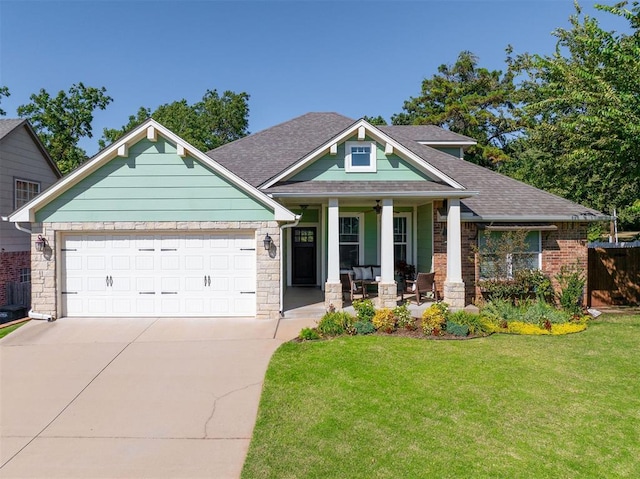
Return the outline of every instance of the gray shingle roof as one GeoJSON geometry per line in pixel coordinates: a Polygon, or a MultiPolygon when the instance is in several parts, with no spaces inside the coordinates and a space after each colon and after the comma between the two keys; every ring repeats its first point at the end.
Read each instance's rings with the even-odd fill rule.
{"type": "Polygon", "coordinates": [[[0,140],[6,136],[16,128],[27,121],[23,119],[0,119],[0,140]]]}
{"type": "Polygon", "coordinates": [[[309,113],[299,117],[227,144],[208,152],[207,155],[252,185],[257,187],[305,156],[312,151],[353,124],[354,120],[335,113],[309,113]]]}
{"type": "Polygon", "coordinates": [[[467,143],[472,142],[476,144],[477,140],[460,134],[455,133],[433,125],[392,125],[388,126],[380,126],[379,129],[391,136],[395,133],[402,134],[403,137],[416,141],[422,141],[427,142],[429,141],[447,143],[445,142],[457,143],[462,142],[467,143]]]}
{"type": "MultiPolygon", "coordinates": [[[[437,141],[468,141],[473,139],[431,126],[388,126],[379,128],[420,158],[478,195],[462,200],[463,211],[470,212],[485,219],[511,221],[515,218],[538,220],[546,218],[550,221],[593,215],[600,216],[600,212],[590,209],[474,164],[457,158],[417,142],[431,139],[437,141]]],[[[355,121],[336,113],[310,113],[210,151],[207,155],[254,186],[259,186],[280,173],[352,125],[355,121]]],[[[406,192],[406,182],[325,182],[281,183],[265,191],[274,194],[325,194],[333,188],[338,193],[352,190],[374,195],[385,188],[395,188],[391,191],[406,192]]],[[[412,185],[417,195],[427,192],[452,192],[453,188],[437,183],[425,181],[423,186],[412,185]]]]}

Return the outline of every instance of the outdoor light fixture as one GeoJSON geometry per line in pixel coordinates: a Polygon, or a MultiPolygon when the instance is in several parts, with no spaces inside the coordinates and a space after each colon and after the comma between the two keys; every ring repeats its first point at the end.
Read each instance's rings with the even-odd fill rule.
{"type": "Polygon", "coordinates": [[[269,234],[267,233],[263,241],[265,251],[266,250],[270,250],[273,243],[273,241],[269,234]]]}
{"type": "Polygon", "coordinates": [[[42,237],[42,235],[38,235],[38,239],[35,242],[36,251],[40,252],[44,251],[45,247],[47,246],[47,242],[45,238],[42,237]]]}
{"type": "Polygon", "coordinates": [[[373,209],[378,215],[380,214],[382,210],[382,206],[380,204],[380,200],[376,200],[376,204],[373,208],[373,209]]]}

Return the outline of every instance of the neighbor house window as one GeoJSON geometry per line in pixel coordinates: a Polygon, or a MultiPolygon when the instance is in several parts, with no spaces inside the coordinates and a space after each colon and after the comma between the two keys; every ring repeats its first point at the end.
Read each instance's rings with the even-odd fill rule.
{"type": "Polygon", "coordinates": [[[376,146],[375,142],[354,141],[350,141],[345,143],[345,168],[347,172],[376,172],[376,146]]]}
{"type": "Polygon", "coordinates": [[[512,279],[517,271],[532,270],[541,269],[541,236],[540,231],[519,232],[515,231],[493,231],[488,234],[481,234],[479,237],[480,279],[512,279]]]}
{"type": "Polygon", "coordinates": [[[393,221],[394,247],[394,262],[404,261],[405,262],[410,263],[409,250],[410,243],[409,214],[399,216],[394,216],[393,221]]]}
{"type": "Polygon", "coordinates": [[[24,283],[31,282],[31,269],[29,268],[22,268],[20,272],[20,283],[24,283]]]}
{"type": "Polygon", "coordinates": [[[351,269],[352,267],[360,264],[361,243],[361,220],[359,216],[341,216],[339,219],[339,243],[340,269],[351,269]]]}
{"type": "Polygon", "coordinates": [[[38,195],[40,192],[40,183],[27,180],[15,179],[15,207],[16,209],[22,206],[38,195]]]}

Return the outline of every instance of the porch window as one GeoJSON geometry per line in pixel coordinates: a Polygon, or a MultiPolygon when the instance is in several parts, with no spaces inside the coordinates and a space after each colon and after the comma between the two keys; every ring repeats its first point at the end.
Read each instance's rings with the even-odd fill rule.
{"type": "Polygon", "coordinates": [[[519,251],[509,247],[509,242],[513,240],[513,232],[503,232],[493,231],[488,235],[479,235],[480,268],[480,279],[512,279],[517,271],[541,269],[541,236],[540,231],[529,231],[524,238],[524,247],[519,251]]]}
{"type": "Polygon", "coordinates": [[[376,142],[350,141],[345,143],[345,170],[348,172],[376,172],[376,142]]]}
{"type": "Polygon", "coordinates": [[[40,183],[27,180],[19,179],[15,179],[14,187],[15,195],[15,207],[16,209],[22,206],[28,202],[40,193],[40,183]]]}
{"type": "Polygon", "coordinates": [[[341,216],[339,219],[339,243],[340,269],[350,269],[354,266],[360,264],[360,230],[361,232],[360,224],[361,222],[359,216],[341,216]]]}
{"type": "Polygon", "coordinates": [[[409,239],[408,220],[408,216],[396,216],[393,218],[394,246],[394,262],[404,261],[405,262],[410,263],[408,255],[409,239]]]}

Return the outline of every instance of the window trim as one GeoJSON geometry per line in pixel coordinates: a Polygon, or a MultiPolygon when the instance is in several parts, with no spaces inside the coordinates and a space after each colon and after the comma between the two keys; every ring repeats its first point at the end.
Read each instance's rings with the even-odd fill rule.
{"type": "Polygon", "coordinates": [[[345,144],[345,172],[377,172],[377,146],[375,141],[347,141],[345,144]],[[370,147],[370,164],[367,166],[354,166],[352,163],[352,157],[351,148],[354,147],[370,147]]]}
{"type": "Polygon", "coordinates": [[[358,261],[360,265],[364,263],[364,215],[361,213],[355,213],[345,212],[343,213],[339,213],[339,218],[352,217],[358,218],[359,227],[358,234],[358,242],[344,242],[340,241],[340,223],[338,226],[339,229],[338,234],[339,240],[338,249],[340,252],[340,246],[344,244],[345,245],[358,245],[358,261]]]}
{"type": "MultiPolygon", "coordinates": [[[[413,259],[413,254],[412,231],[412,218],[413,216],[411,212],[400,212],[393,215],[394,219],[403,217],[406,218],[406,242],[396,242],[394,234],[394,253],[395,251],[395,246],[398,244],[406,244],[406,256],[405,262],[412,265],[413,259]]],[[[394,263],[398,261],[395,257],[395,252],[394,255],[394,263]]]]}
{"type": "Polygon", "coordinates": [[[19,208],[30,201],[41,193],[41,182],[27,179],[25,178],[14,177],[14,183],[13,181],[14,187],[13,195],[14,203],[14,210],[19,208]],[[21,182],[37,186],[37,193],[33,197],[29,199],[24,203],[18,205],[18,182],[21,182]]]}

